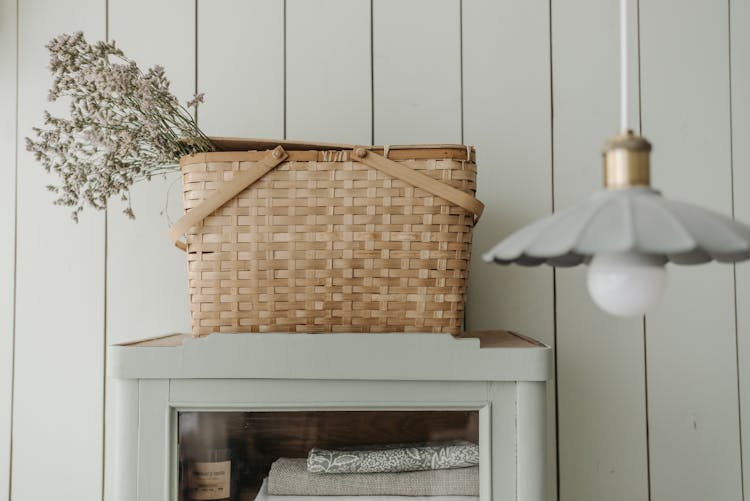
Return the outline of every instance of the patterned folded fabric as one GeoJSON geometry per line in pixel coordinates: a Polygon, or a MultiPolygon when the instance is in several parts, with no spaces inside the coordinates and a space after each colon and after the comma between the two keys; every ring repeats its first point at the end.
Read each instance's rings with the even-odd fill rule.
{"type": "Polygon", "coordinates": [[[308,453],[307,470],[312,473],[374,473],[420,471],[470,467],[479,465],[479,449],[477,444],[465,441],[454,441],[450,442],[440,442],[351,447],[332,450],[314,448],[308,453]]]}
{"type": "MultiPolygon", "coordinates": [[[[368,496],[364,495],[352,496],[339,496],[335,496],[335,501],[479,501],[479,496],[368,496]]],[[[268,491],[268,479],[266,478],[263,482],[261,487],[254,501],[331,501],[329,496],[302,496],[270,495],[268,491]]]]}
{"type": "Polygon", "coordinates": [[[479,466],[451,469],[394,473],[380,473],[323,475],[307,472],[305,458],[298,459],[280,458],[272,464],[268,478],[268,491],[270,495],[333,496],[479,496],[479,466]]]}

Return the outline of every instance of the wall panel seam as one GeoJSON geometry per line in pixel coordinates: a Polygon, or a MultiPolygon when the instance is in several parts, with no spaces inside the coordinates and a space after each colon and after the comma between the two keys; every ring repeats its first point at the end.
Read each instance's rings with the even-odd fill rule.
{"type": "Polygon", "coordinates": [[[16,26],[15,39],[15,106],[14,113],[15,117],[14,130],[14,198],[13,205],[14,209],[13,220],[13,268],[11,302],[12,315],[11,326],[12,330],[11,339],[11,369],[9,422],[9,432],[8,467],[8,501],[12,501],[13,483],[13,457],[14,439],[13,432],[15,407],[14,403],[15,395],[16,321],[17,323],[16,304],[17,277],[18,221],[18,164],[19,150],[18,146],[19,112],[19,99],[20,95],[19,88],[20,54],[20,0],[15,1],[15,22],[16,26]]]}
{"type": "MultiPolygon", "coordinates": [[[[198,95],[199,91],[199,68],[198,66],[199,62],[198,58],[199,36],[199,0],[194,0],[194,51],[194,95],[198,95]]],[[[194,106],[194,117],[197,125],[198,121],[199,106],[194,106]]]]}
{"type": "Polygon", "coordinates": [[[370,103],[371,107],[370,114],[370,134],[371,136],[370,141],[371,145],[375,145],[375,92],[374,69],[374,0],[370,0],[369,4],[370,8],[369,17],[370,39],[370,103]]]}
{"type": "MultiPolygon", "coordinates": [[[[463,20],[463,13],[464,11],[463,0],[458,0],[459,4],[459,79],[459,98],[460,102],[459,106],[460,112],[460,140],[461,144],[465,144],[464,127],[464,67],[463,20]]],[[[464,307],[463,329],[467,331],[467,325],[469,325],[469,307],[464,307]]]]}
{"type": "Polygon", "coordinates": [[[287,138],[287,82],[287,45],[288,47],[287,38],[287,0],[283,0],[282,5],[283,46],[283,102],[283,139],[287,138]]]}
{"type": "MultiPolygon", "coordinates": [[[[106,459],[107,443],[107,422],[106,415],[107,389],[108,385],[107,376],[107,369],[108,365],[107,350],[108,328],[107,320],[108,306],[108,253],[109,209],[105,206],[104,210],[103,261],[103,309],[102,376],[102,422],[101,441],[102,445],[101,458],[101,500],[105,501],[106,497],[106,481],[107,463],[106,459]]],[[[105,41],[110,42],[109,24],[110,10],[110,4],[109,0],[104,0],[105,4],[105,41]]]]}
{"type": "Polygon", "coordinates": [[[740,368],[739,338],[737,290],[737,281],[736,264],[732,262],[732,280],[733,286],[734,308],[735,338],[736,373],[737,379],[737,396],[739,450],[740,480],[742,496],[742,500],[744,501],[745,497],[744,456],[744,451],[742,419],[742,386],[740,368]]]}
{"type": "Polygon", "coordinates": [[[459,0],[459,74],[460,78],[459,85],[460,113],[460,139],[462,145],[465,142],[464,135],[464,63],[463,28],[463,0],[459,0]]]}
{"type": "MultiPolygon", "coordinates": [[[[651,445],[649,403],[649,393],[647,334],[647,319],[645,315],[642,318],[643,369],[644,367],[644,412],[646,468],[646,479],[647,499],[651,501],[652,498],[651,445]]],[[[641,17],[640,0],[636,0],[636,14],[635,18],[636,28],[636,74],[638,118],[638,132],[642,135],[642,83],[641,78],[642,74],[641,69],[641,17]]]]}
{"type": "MultiPolygon", "coordinates": [[[[729,146],[730,174],[730,186],[731,216],[735,219],[735,200],[734,177],[734,152],[733,129],[733,105],[732,70],[732,46],[731,42],[732,36],[731,9],[731,0],[727,0],[727,35],[728,57],[728,71],[729,125],[729,146]]],[[[735,307],[736,305],[736,286],[735,288],[735,307]]],[[[736,324],[736,307],[735,309],[735,326],[736,324]]]]}
{"type": "MultiPolygon", "coordinates": [[[[557,271],[553,266],[552,271],[552,312],[553,344],[552,348],[554,381],[553,386],[554,397],[555,461],[555,498],[559,501],[560,497],[560,451],[559,438],[560,434],[559,421],[558,376],[558,360],[557,337],[558,332],[557,319],[557,271]]],[[[553,58],[553,43],[552,32],[553,28],[552,13],[552,0],[548,0],[548,27],[549,49],[549,73],[550,133],[550,202],[551,212],[555,213],[555,175],[554,134],[554,81],[553,58]]]]}
{"type": "Polygon", "coordinates": [[[108,261],[107,257],[108,237],[108,223],[109,213],[107,208],[105,208],[104,215],[104,240],[103,245],[104,249],[103,298],[103,305],[104,309],[103,320],[103,335],[102,350],[103,354],[102,373],[103,386],[102,401],[102,429],[101,433],[102,441],[102,449],[101,454],[102,458],[101,473],[101,493],[103,501],[106,499],[105,493],[106,485],[106,473],[107,469],[106,458],[106,436],[107,430],[106,409],[106,405],[108,393],[107,388],[108,386],[107,373],[108,362],[107,351],[108,327],[107,322],[107,305],[108,301],[107,286],[107,271],[108,261]]]}
{"type": "MultiPolygon", "coordinates": [[[[733,312],[734,316],[735,352],[737,387],[738,430],[739,444],[740,483],[742,500],[745,500],[744,449],[742,419],[742,389],[740,354],[738,302],[737,297],[737,278],[736,263],[732,263],[733,312]]],[[[735,175],[734,152],[734,134],[733,125],[734,121],[733,108],[732,65],[732,0],[727,0],[727,20],[728,74],[729,122],[729,150],[730,172],[730,189],[731,211],[732,218],[736,218],[735,207],[735,175]]]]}
{"type": "MultiPolygon", "coordinates": [[[[645,315],[642,320],[643,352],[644,374],[644,403],[646,446],[646,481],[648,500],[650,501],[652,497],[651,480],[651,452],[650,432],[649,409],[648,374],[647,339],[647,321],[645,315]]],[[[639,105],[640,107],[640,98],[639,105]]]]}

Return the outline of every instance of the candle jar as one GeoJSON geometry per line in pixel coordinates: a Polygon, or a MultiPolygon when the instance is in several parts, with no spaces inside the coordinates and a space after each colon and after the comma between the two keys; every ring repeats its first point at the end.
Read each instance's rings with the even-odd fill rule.
{"type": "Polygon", "coordinates": [[[233,477],[232,458],[231,449],[208,449],[203,453],[195,455],[187,465],[186,477],[187,497],[188,501],[221,501],[234,499],[234,486],[236,482],[233,477]]]}

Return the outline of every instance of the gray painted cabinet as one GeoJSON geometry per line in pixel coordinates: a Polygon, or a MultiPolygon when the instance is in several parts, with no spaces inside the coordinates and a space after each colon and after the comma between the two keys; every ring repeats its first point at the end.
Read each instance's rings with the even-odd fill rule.
{"type": "Polygon", "coordinates": [[[479,411],[480,497],[482,501],[541,501],[545,499],[545,429],[546,382],[550,374],[550,348],[529,339],[506,332],[468,334],[460,338],[437,334],[215,334],[201,339],[178,335],[148,341],[110,347],[110,376],[114,382],[116,450],[112,473],[116,500],[131,501],[177,500],[178,496],[177,416],[179,411],[238,411],[380,410],[384,411],[457,410],[479,411]]]}

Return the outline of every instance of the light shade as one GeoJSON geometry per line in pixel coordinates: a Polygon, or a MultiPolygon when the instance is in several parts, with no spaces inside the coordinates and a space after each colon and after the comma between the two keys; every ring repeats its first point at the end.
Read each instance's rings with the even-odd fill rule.
{"type": "Polygon", "coordinates": [[[652,255],[677,264],[698,264],[710,261],[731,262],[750,259],[750,227],[718,213],[691,204],[664,199],[658,191],[645,187],[630,187],[619,189],[608,189],[596,193],[584,202],[539,220],[513,233],[482,256],[485,261],[506,264],[514,263],[529,266],[545,264],[556,266],[574,266],[588,261],[593,254],[632,252],[652,255]]]}

